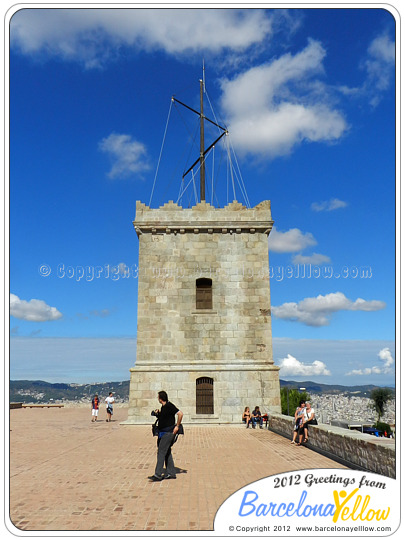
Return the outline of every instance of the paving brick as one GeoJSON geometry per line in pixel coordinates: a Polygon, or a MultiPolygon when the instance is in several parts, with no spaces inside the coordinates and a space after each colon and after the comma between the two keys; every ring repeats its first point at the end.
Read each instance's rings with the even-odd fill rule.
{"type": "Polygon", "coordinates": [[[174,448],[174,458],[178,472],[176,480],[150,484],[147,477],[153,473],[156,461],[156,438],[152,437],[150,425],[121,425],[127,417],[127,409],[115,406],[113,422],[106,424],[103,410],[99,421],[92,424],[90,408],[38,409],[15,409],[10,411],[10,521],[21,531],[161,531],[212,530],[215,515],[222,502],[238,489],[256,480],[278,473],[308,468],[342,468],[338,464],[304,447],[292,447],[288,440],[266,430],[247,430],[243,425],[185,425],[185,437],[180,437],[174,448]],[[243,458],[244,466],[239,466],[243,458]]]}

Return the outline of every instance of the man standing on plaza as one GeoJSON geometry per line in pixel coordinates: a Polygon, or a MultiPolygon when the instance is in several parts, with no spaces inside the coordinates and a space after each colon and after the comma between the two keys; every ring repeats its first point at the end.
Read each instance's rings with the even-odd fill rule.
{"type": "Polygon", "coordinates": [[[168,401],[168,394],[164,391],[158,392],[158,400],[161,405],[160,411],[156,408],[155,413],[158,419],[158,439],[157,444],[158,448],[157,455],[157,462],[154,475],[148,478],[153,482],[164,480],[163,479],[163,468],[166,463],[166,473],[164,479],[176,479],[176,474],[173,457],[172,458],[171,448],[175,440],[180,428],[183,414],[175,405],[168,401]],[[177,423],[175,417],[177,414],[177,423]]]}

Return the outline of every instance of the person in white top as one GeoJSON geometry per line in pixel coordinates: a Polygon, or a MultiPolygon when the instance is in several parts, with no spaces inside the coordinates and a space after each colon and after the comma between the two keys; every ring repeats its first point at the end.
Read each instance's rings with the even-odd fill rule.
{"type": "Polygon", "coordinates": [[[110,392],[108,397],[105,400],[105,401],[107,405],[107,417],[106,422],[112,421],[111,420],[111,418],[113,414],[113,404],[115,401],[114,397],[112,392],[110,392]]]}
{"type": "Polygon", "coordinates": [[[306,402],[304,412],[303,418],[303,422],[300,428],[299,435],[299,441],[298,445],[302,445],[302,442],[306,443],[308,440],[308,424],[317,424],[315,417],[315,411],[311,406],[310,402],[306,402]]]}

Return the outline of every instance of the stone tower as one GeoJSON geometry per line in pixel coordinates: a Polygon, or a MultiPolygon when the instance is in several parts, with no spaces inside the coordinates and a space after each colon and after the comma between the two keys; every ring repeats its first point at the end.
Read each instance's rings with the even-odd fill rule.
{"type": "Polygon", "coordinates": [[[262,412],[280,412],[279,368],[273,363],[268,250],[268,236],[272,228],[270,201],[264,201],[253,208],[247,208],[236,201],[223,208],[216,208],[203,201],[186,210],[171,201],[155,210],[138,201],[134,226],[139,239],[139,261],[137,354],[135,366],[130,369],[129,417],[126,423],[148,423],[152,421],[151,410],[157,407],[157,391],[166,390],[169,397],[184,413],[184,423],[239,423],[245,406],[253,407],[259,405],[262,412]]]}

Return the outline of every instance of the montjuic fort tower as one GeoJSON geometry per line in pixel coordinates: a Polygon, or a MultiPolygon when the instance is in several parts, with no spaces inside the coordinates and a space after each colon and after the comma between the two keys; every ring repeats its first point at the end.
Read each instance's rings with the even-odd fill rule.
{"type": "MultiPolygon", "coordinates": [[[[157,391],[166,390],[169,397],[184,413],[184,423],[240,423],[244,407],[259,405],[262,412],[280,412],[279,368],[273,363],[268,246],[268,237],[273,225],[269,201],[264,201],[251,209],[235,201],[222,208],[216,208],[205,201],[205,176],[204,121],[208,120],[203,113],[202,81],[200,81],[201,94],[200,111],[195,111],[200,117],[200,155],[198,159],[200,167],[200,201],[191,208],[184,208],[171,201],[156,209],[137,201],[134,225],[139,241],[139,259],[137,349],[135,366],[131,368],[128,423],[151,423],[151,410],[157,407],[157,391]]],[[[228,132],[222,127],[223,133],[217,140],[228,132]]]]}

